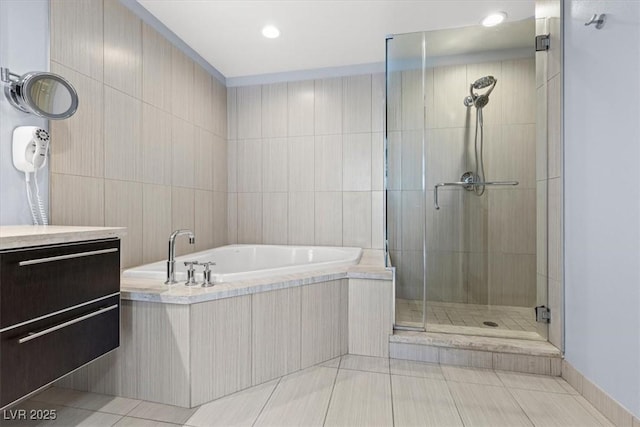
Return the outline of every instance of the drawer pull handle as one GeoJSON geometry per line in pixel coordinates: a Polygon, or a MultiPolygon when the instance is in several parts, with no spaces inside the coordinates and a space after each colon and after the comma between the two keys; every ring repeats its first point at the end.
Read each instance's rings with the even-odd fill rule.
{"type": "Polygon", "coordinates": [[[26,336],[18,340],[19,344],[23,344],[24,343],[48,334],[61,329],[104,313],[118,308],[118,303],[108,307],[104,307],[96,311],[57,325],[38,332],[30,333],[26,336]]]}
{"type": "Polygon", "coordinates": [[[111,248],[107,249],[83,252],[71,254],[57,256],[28,260],[19,262],[19,266],[25,266],[44,263],[62,260],[84,257],[109,253],[117,252],[119,248],[111,248]]]}

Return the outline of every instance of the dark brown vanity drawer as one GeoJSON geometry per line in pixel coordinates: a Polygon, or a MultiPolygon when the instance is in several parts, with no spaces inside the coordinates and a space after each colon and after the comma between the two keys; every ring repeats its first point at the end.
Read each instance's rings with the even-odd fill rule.
{"type": "Polygon", "coordinates": [[[102,297],[119,292],[120,284],[120,240],[111,240],[88,242],[7,251],[0,253],[0,329],[20,323],[102,297]]]}
{"type": "Polygon", "coordinates": [[[96,303],[15,328],[0,333],[0,408],[41,387],[113,349],[119,347],[120,296],[114,296],[96,303]]]}

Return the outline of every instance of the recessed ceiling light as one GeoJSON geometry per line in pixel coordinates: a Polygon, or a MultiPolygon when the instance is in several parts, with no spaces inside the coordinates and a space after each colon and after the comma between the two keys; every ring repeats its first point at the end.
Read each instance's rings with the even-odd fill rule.
{"type": "Polygon", "coordinates": [[[280,33],[279,29],[276,27],[272,25],[267,25],[262,29],[262,33],[264,37],[269,38],[275,38],[279,37],[280,33]]]}
{"type": "Polygon", "coordinates": [[[497,12],[499,13],[494,13],[489,15],[482,20],[482,25],[486,27],[492,27],[497,25],[501,23],[506,19],[507,15],[506,13],[502,12],[497,12]]]}

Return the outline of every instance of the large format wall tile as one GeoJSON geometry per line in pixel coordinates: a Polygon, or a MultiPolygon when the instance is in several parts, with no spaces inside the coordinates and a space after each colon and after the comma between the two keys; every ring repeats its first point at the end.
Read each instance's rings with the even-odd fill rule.
{"type": "Polygon", "coordinates": [[[391,281],[386,281],[355,279],[349,279],[348,311],[349,339],[349,353],[377,357],[389,357],[389,337],[393,332],[393,293],[391,281]]]}
{"type": "Polygon", "coordinates": [[[311,136],[297,137],[288,138],[288,147],[289,191],[313,191],[315,178],[314,173],[314,138],[311,136]]]}
{"type": "Polygon", "coordinates": [[[224,83],[220,82],[217,78],[213,77],[212,80],[212,89],[210,99],[211,104],[212,102],[212,110],[213,118],[212,123],[204,125],[207,128],[213,131],[214,134],[225,139],[227,138],[228,132],[227,107],[227,88],[224,83]]]}
{"type": "Polygon", "coordinates": [[[359,134],[345,134],[343,138],[343,191],[371,191],[371,133],[361,133],[359,134]]]}
{"type": "Polygon", "coordinates": [[[214,248],[228,244],[228,194],[225,192],[216,192],[213,193],[213,228],[214,248]]]}
{"type": "Polygon", "coordinates": [[[317,136],[315,139],[315,156],[314,160],[315,178],[315,191],[341,191],[343,183],[342,181],[343,175],[343,135],[327,135],[325,136],[317,136]]]}
{"type": "Polygon", "coordinates": [[[372,108],[371,131],[374,132],[383,132],[386,113],[385,110],[385,73],[377,73],[372,75],[372,108]]]}
{"type": "Polygon", "coordinates": [[[371,192],[344,192],[342,205],[343,209],[343,234],[342,245],[349,246],[368,248],[372,246],[372,237],[371,233],[372,215],[371,192]]]}
{"type": "Polygon", "coordinates": [[[287,83],[276,83],[278,84],[262,85],[262,119],[262,137],[268,138],[279,137],[283,137],[287,136],[288,130],[287,122],[288,110],[287,104],[288,96],[288,92],[287,83]]]}
{"type": "Polygon", "coordinates": [[[142,21],[117,0],[104,0],[104,83],[139,99],[142,97],[142,21]]]}
{"type": "Polygon", "coordinates": [[[172,46],[171,56],[172,66],[171,77],[172,81],[171,86],[171,110],[173,115],[182,119],[193,122],[194,114],[193,110],[194,106],[193,100],[194,98],[194,63],[189,57],[176,47],[172,46]]]}
{"type": "Polygon", "coordinates": [[[301,312],[306,314],[301,319],[302,340],[301,345],[301,369],[341,355],[347,352],[346,338],[348,334],[347,327],[347,313],[348,307],[347,280],[338,280],[303,286],[301,290],[301,312]]]}
{"type": "Polygon", "coordinates": [[[227,161],[228,151],[228,145],[226,139],[214,134],[213,137],[213,150],[212,155],[213,159],[210,163],[210,167],[213,168],[213,190],[219,192],[227,192],[228,184],[228,165],[227,161]]]}
{"type": "Polygon", "coordinates": [[[103,115],[104,105],[103,85],[98,81],[85,76],[55,62],[51,62],[51,71],[65,77],[75,88],[81,101],[75,114],[66,120],[50,120],[51,139],[55,142],[50,149],[51,172],[87,176],[104,177],[103,115]]]}
{"type": "Polygon", "coordinates": [[[133,313],[133,325],[135,341],[131,343],[135,348],[138,382],[138,397],[144,400],[168,403],[178,406],[190,407],[189,395],[190,391],[190,354],[200,349],[190,349],[189,324],[189,314],[190,306],[186,305],[149,303],[136,301],[133,313]],[[149,330],[158,330],[159,334],[148,334],[149,330]],[[161,371],[165,375],[156,375],[161,371]]]}
{"type": "Polygon", "coordinates": [[[171,187],[158,185],[147,184],[143,184],[142,192],[143,202],[142,200],[143,218],[143,242],[142,249],[143,263],[148,263],[165,259],[167,255],[167,244],[169,236],[172,232],[171,213],[171,187]]]}
{"type": "Polygon", "coordinates": [[[261,86],[249,86],[247,87],[239,87],[236,89],[237,95],[236,105],[237,111],[237,139],[258,138],[262,137],[262,129],[261,90],[261,86]]]}
{"type": "Polygon", "coordinates": [[[315,135],[339,134],[342,133],[343,127],[342,119],[343,121],[342,89],[343,85],[342,78],[333,78],[329,79],[317,80],[315,82],[315,135]]]}
{"type": "Polygon", "coordinates": [[[105,193],[104,197],[105,211],[105,226],[110,226],[127,227],[127,234],[122,238],[121,255],[121,269],[143,264],[143,191],[142,184],[133,182],[109,180],[105,180],[105,193]]]}
{"type": "MultiPolygon", "coordinates": [[[[51,185],[50,200],[52,224],[77,225],[127,225],[129,230],[122,242],[123,267],[165,259],[168,235],[176,228],[188,228],[197,232],[198,249],[225,244],[232,234],[237,242],[237,228],[237,196],[229,207],[228,187],[236,188],[236,165],[226,158],[235,159],[235,150],[227,154],[227,129],[237,133],[237,123],[227,123],[227,106],[232,111],[229,122],[237,119],[236,92],[225,87],[184,53],[116,0],[91,2],[67,0],[51,3],[51,70],[64,76],[76,87],[80,99],[78,112],[68,120],[52,122],[51,185]]],[[[182,254],[196,250],[182,237],[177,243],[177,253],[182,254]]]]}
{"type": "Polygon", "coordinates": [[[287,83],[288,95],[288,100],[287,104],[288,110],[288,136],[302,136],[314,134],[314,80],[307,80],[309,81],[291,82],[287,83]]]}
{"type": "Polygon", "coordinates": [[[172,185],[189,188],[194,188],[194,178],[196,129],[191,123],[173,115],[171,136],[172,144],[172,185]]]}
{"type": "Polygon", "coordinates": [[[204,304],[196,304],[189,306],[191,310],[191,330],[189,338],[192,346],[191,361],[191,405],[195,406],[251,386],[251,360],[252,356],[251,345],[251,296],[241,296],[237,297],[218,300],[204,304]]]}
{"type": "Polygon", "coordinates": [[[467,75],[466,66],[462,65],[439,67],[434,69],[434,124],[436,128],[466,128],[467,116],[471,114],[471,109],[467,109],[463,104],[464,97],[468,96],[469,86],[467,82],[467,75]]]}
{"type": "Polygon", "coordinates": [[[536,189],[503,189],[501,190],[492,190],[488,193],[489,209],[489,252],[498,252],[516,254],[535,254],[536,248],[536,189]]]}
{"type": "Polygon", "coordinates": [[[503,96],[503,124],[525,124],[535,123],[535,117],[536,115],[534,102],[523,102],[523,100],[535,100],[535,58],[527,58],[503,61],[502,65],[503,81],[502,89],[505,94],[510,94],[517,93],[519,96],[503,96]]]}
{"type": "Polygon", "coordinates": [[[295,245],[314,245],[315,230],[314,226],[315,210],[314,192],[290,192],[288,195],[288,244],[295,245]]]}
{"type": "Polygon", "coordinates": [[[342,192],[315,192],[315,245],[343,246],[342,236],[343,225],[342,192]]]}
{"type": "Polygon", "coordinates": [[[262,147],[262,187],[264,192],[286,192],[288,189],[288,143],[287,138],[272,138],[263,140],[262,147]]]}
{"type": "Polygon", "coordinates": [[[194,63],[194,71],[193,84],[194,88],[193,93],[194,97],[192,101],[194,114],[193,119],[194,124],[211,132],[214,127],[213,103],[211,102],[212,84],[213,77],[199,65],[194,63]]]}
{"type": "Polygon", "coordinates": [[[258,244],[262,243],[262,207],[263,193],[238,193],[238,200],[237,204],[238,216],[237,234],[238,242],[245,243],[253,243],[258,244]]]}
{"type": "Polygon", "coordinates": [[[105,85],[104,92],[104,146],[105,178],[135,181],[142,181],[142,153],[141,132],[142,102],[105,85]]]}
{"type": "Polygon", "coordinates": [[[246,139],[237,141],[238,152],[237,156],[238,160],[238,192],[258,192],[262,191],[262,149],[263,144],[261,139],[246,139]]]}
{"type": "MultiPolygon", "coordinates": [[[[177,187],[172,187],[171,205],[172,209],[172,230],[187,229],[194,231],[195,225],[195,195],[193,189],[177,187]]],[[[176,240],[176,255],[182,255],[196,251],[194,245],[188,243],[188,239],[184,236],[176,240]]],[[[196,234],[196,240],[198,238],[196,234]]]]}
{"type": "Polygon", "coordinates": [[[104,226],[104,180],[102,179],[60,174],[52,173],[50,187],[50,223],[58,225],[97,226],[104,226]]]}
{"type": "Polygon", "coordinates": [[[60,63],[85,75],[101,81],[103,76],[103,1],[89,2],[82,0],[56,0],[51,2],[51,60],[60,63]]]}
{"type": "Polygon", "coordinates": [[[194,187],[203,190],[213,190],[214,180],[213,176],[214,172],[213,161],[214,163],[214,134],[200,127],[195,127],[195,133],[194,156],[194,187]]]}
{"type": "Polygon", "coordinates": [[[301,311],[301,287],[294,287],[281,290],[256,294],[252,296],[251,314],[252,324],[252,384],[258,384],[287,374],[300,369],[301,353],[300,339],[301,335],[300,315],[301,311]]]}
{"type": "Polygon", "coordinates": [[[195,190],[194,199],[194,206],[195,210],[194,215],[194,230],[196,237],[195,250],[200,251],[214,247],[214,193],[210,191],[195,190]]]}
{"type": "Polygon", "coordinates": [[[288,242],[288,194],[283,191],[278,193],[263,193],[262,222],[262,243],[267,244],[281,244],[286,245],[288,242]]]}
{"type": "Polygon", "coordinates": [[[172,122],[170,114],[147,103],[142,103],[142,182],[149,183],[167,185],[171,185],[172,179],[172,122]]]}
{"type": "Polygon", "coordinates": [[[343,82],[343,133],[355,133],[370,132],[372,124],[371,122],[372,114],[372,79],[371,75],[354,76],[344,77],[343,82]]]}
{"type": "Polygon", "coordinates": [[[171,45],[164,37],[147,24],[142,23],[142,70],[144,78],[142,80],[142,100],[157,107],[169,112],[171,111],[172,84],[171,45]]]}

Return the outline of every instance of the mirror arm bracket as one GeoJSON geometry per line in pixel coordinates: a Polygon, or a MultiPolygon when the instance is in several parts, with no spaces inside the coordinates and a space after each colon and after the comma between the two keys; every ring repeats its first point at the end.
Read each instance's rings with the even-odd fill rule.
{"type": "Polygon", "coordinates": [[[0,67],[0,81],[4,82],[5,83],[11,83],[16,81],[19,79],[20,75],[13,73],[7,68],[0,67]]]}

